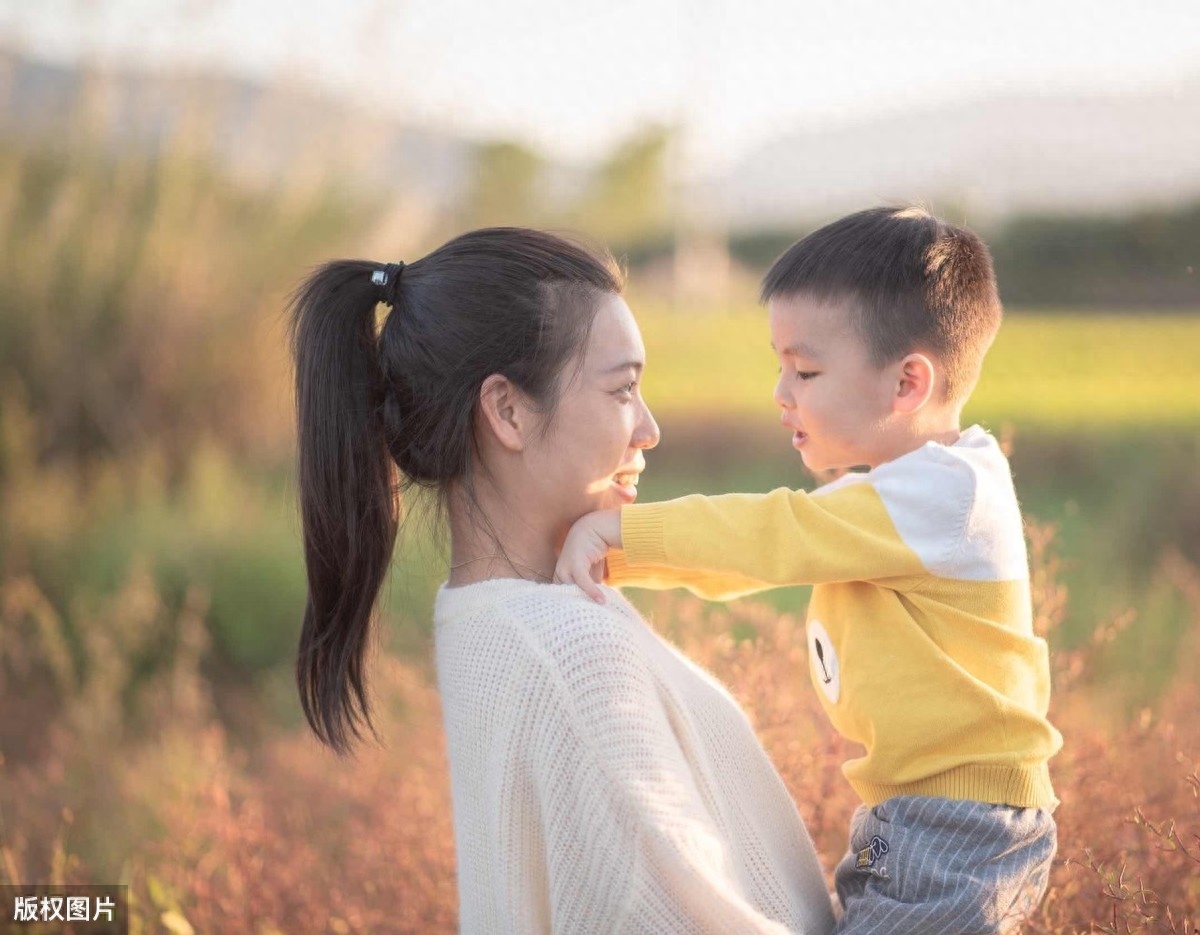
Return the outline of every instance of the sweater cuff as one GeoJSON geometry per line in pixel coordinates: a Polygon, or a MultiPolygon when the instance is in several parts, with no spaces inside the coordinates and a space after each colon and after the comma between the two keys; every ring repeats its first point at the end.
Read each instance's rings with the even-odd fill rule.
{"type": "Polygon", "coordinates": [[[630,565],[667,564],[664,538],[665,532],[665,511],[661,502],[641,505],[635,504],[622,507],[620,513],[622,544],[624,563],[630,565]]]}

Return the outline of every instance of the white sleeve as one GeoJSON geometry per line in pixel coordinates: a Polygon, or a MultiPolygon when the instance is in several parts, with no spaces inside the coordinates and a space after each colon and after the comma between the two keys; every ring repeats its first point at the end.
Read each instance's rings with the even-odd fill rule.
{"type": "Polygon", "coordinates": [[[662,699],[627,622],[617,611],[580,602],[548,643],[531,642],[557,689],[547,693],[545,707],[531,716],[533,767],[542,817],[554,932],[730,933],[782,933],[788,929],[756,911],[746,900],[735,877],[729,854],[681,746],[687,739],[662,699]]]}

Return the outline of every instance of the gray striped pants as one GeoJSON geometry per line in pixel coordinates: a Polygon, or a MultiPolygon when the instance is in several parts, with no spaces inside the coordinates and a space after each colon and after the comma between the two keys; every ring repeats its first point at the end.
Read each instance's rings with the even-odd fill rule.
{"type": "Polygon", "coordinates": [[[1019,931],[1020,923],[1039,905],[1047,886],[1049,869],[1056,850],[1056,827],[1050,811],[919,796],[899,796],[871,808],[859,806],[851,822],[850,851],[835,870],[835,883],[844,913],[837,926],[838,935],[978,935],[1019,931]]]}

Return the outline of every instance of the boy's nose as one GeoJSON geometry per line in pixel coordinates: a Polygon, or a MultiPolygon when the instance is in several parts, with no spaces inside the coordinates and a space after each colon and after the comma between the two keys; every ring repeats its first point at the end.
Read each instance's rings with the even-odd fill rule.
{"type": "Polygon", "coordinates": [[[784,391],[784,381],[786,377],[786,373],[781,373],[776,382],[773,393],[773,398],[776,404],[782,408],[787,409],[792,407],[792,402],[790,396],[784,391]]]}

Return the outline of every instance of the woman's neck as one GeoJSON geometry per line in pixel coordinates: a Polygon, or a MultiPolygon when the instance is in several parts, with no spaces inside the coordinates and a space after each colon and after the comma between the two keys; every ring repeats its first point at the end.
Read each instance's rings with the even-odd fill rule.
{"type": "Polygon", "coordinates": [[[449,507],[451,543],[449,586],[455,587],[497,578],[521,578],[534,581],[552,582],[557,555],[552,532],[540,529],[505,507],[502,499],[479,490],[474,504],[468,503],[464,491],[451,495],[449,507]]]}

